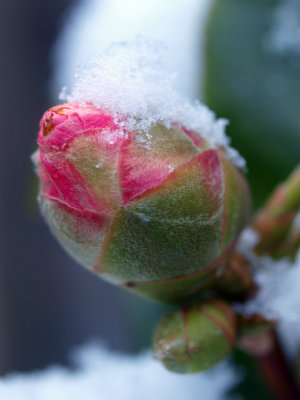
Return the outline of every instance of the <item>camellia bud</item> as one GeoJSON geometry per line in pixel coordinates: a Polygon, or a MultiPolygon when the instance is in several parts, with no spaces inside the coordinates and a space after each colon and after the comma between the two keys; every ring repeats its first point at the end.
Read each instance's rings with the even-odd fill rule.
{"type": "Polygon", "coordinates": [[[212,300],[201,304],[196,304],[167,314],[159,323],[154,333],[153,346],[155,357],[161,361],[170,370],[180,373],[190,373],[202,371],[210,368],[225,358],[229,354],[233,347],[235,342],[236,326],[236,320],[235,315],[231,309],[225,302],[218,300],[212,300]]]}
{"type": "Polygon", "coordinates": [[[165,301],[177,300],[199,292],[211,276],[218,273],[233,248],[239,233],[246,223],[249,212],[249,194],[247,184],[242,174],[227,158],[223,150],[213,146],[197,134],[175,123],[169,127],[157,123],[147,131],[126,129],[122,117],[118,120],[108,112],[89,104],[68,103],[49,109],[42,118],[38,140],[39,150],[34,156],[40,181],[39,201],[42,212],[52,231],[63,246],[78,262],[100,276],[112,282],[148,296],[165,301]]]}

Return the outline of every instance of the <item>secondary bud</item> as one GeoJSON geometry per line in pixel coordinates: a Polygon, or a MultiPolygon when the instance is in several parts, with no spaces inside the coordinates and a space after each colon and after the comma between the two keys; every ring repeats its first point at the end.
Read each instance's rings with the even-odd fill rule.
{"type": "Polygon", "coordinates": [[[277,323],[273,320],[268,320],[264,319],[261,315],[257,314],[250,316],[238,315],[238,332],[237,347],[251,355],[256,356],[264,356],[269,354],[275,348],[274,329],[277,323]]]}
{"type": "Polygon", "coordinates": [[[39,149],[34,158],[40,180],[40,192],[39,199],[42,212],[52,231],[63,246],[78,262],[105,279],[157,299],[171,301],[199,292],[207,279],[221,267],[233,248],[238,235],[246,223],[249,212],[249,194],[247,184],[242,174],[227,158],[223,150],[213,146],[196,133],[185,129],[175,122],[168,127],[158,123],[146,130],[129,129],[123,116],[119,118],[90,104],[69,103],[52,108],[45,113],[41,121],[38,143],[39,149]]]}
{"type": "Polygon", "coordinates": [[[154,333],[153,348],[156,358],[160,360],[168,369],[178,373],[192,373],[202,371],[210,368],[228,356],[233,347],[235,342],[236,326],[236,319],[232,310],[225,302],[217,300],[212,300],[206,303],[193,305],[170,313],[163,318],[158,325],[154,333]]]}

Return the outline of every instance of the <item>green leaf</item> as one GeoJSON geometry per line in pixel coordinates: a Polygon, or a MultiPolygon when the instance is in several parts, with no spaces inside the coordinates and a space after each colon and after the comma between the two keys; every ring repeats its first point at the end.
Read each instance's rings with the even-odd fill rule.
{"type": "Polygon", "coordinates": [[[246,159],[249,171],[248,176],[252,189],[255,205],[259,206],[275,185],[285,177],[299,160],[300,136],[300,78],[300,65],[292,62],[268,51],[265,45],[266,34],[270,28],[272,12],[275,2],[258,0],[216,0],[211,11],[207,27],[206,56],[204,92],[205,101],[219,116],[228,118],[230,122],[227,132],[233,140],[233,146],[238,149],[246,159]]]}

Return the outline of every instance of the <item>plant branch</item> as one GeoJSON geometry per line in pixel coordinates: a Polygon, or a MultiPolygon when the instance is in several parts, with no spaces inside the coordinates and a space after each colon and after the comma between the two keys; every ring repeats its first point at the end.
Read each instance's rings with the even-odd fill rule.
{"type": "Polygon", "coordinates": [[[274,193],[270,197],[266,204],[254,219],[252,227],[260,236],[260,240],[255,249],[256,253],[260,255],[266,253],[279,258],[281,253],[277,254],[278,250],[286,238],[292,228],[293,223],[296,215],[300,209],[300,164],[293,172],[287,180],[275,189],[274,193]]]}
{"type": "Polygon", "coordinates": [[[257,364],[259,369],[263,375],[266,382],[276,398],[279,400],[300,400],[300,393],[297,387],[297,385],[283,354],[277,335],[273,329],[272,333],[273,339],[273,346],[271,351],[265,354],[259,355],[253,355],[254,359],[257,364]]]}

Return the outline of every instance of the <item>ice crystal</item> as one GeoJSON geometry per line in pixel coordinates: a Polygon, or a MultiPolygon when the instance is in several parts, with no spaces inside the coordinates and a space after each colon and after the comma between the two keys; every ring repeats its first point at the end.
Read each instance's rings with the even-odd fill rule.
{"type": "Polygon", "coordinates": [[[78,69],[74,84],[69,94],[64,90],[60,98],[69,102],[91,103],[113,114],[118,121],[123,121],[125,129],[141,131],[140,140],[148,150],[151,145],[151,136],[148,131],[154,124],[162,124],[168,127],[175,123],[189,130],[196,132],[213,146],[225,148],[228,156],[238,167],[245,168],[245,162],[238,152],[230,147],[230,140],[225,133],[225,127],[228,122],[224,119],[216,119],[215,114],[204,105],[197,101],[192,102],[183,97],[176,88],[175,75],[167,69],[164,63],[165,47],[157,41],[150,41],[143,38],[139,38],[134,41],[117,43],[110,46],[101,56],[92,59],[84,66],[78,69]]]}

